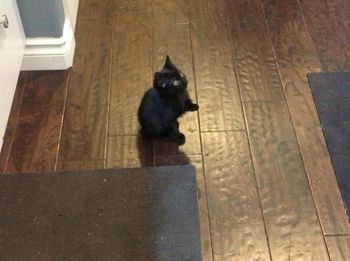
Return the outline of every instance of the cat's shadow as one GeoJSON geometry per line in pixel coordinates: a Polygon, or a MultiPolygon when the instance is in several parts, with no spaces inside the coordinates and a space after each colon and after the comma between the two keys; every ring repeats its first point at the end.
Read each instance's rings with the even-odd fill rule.
{"type": "MultiPolygon", "coordinates": [[[[159,260],[159,254],[161,250],[159,246],[171,243],[163,240],[161,235],[166,235],[170,236],[169,232],[174,229],[168,224],[162,223],[160,217],[171,214],[166,212],[173,208],[168,207],[160,208],[162,202],[168,202],[169,193],[154,193],[158,191],[168,191],[167,184],[164,184],[163,188],[154,187],[155,180],[151,176],[143,180],[145,188],[151,188],[154,190],[152,199],[145,209],[143,215],[135,217],[135,224],[146,224],[137,228],[137,231],[141,230],[145,238],[147,238],[149,234],[151,238],[160,238],[159,242],[152,240],[146,240],[142,244],[142,237],[139,242],[139,244],[144,246],[145,256],[142,260],[159,260]]],[[[179,146],[176,143],[159,139],[149,138],[138,133],[137,140],[137,147],[139,162],[142,168],[158,166],[185,165],[190,164],[190,160],[184,153],[179,150],[179,146]]],[[[170,260],[169,257],[164,256],[167,252],[161,253],[165,258],[161,260],[170,260]]],[[[157,173],[152,171],[149,173],[157,173]]],[[[175,240],[178,236],[174,236],[175,240]]]]}
{"type": "Polygon", "coordinates": [[[190,158],[186,154],[180,150],[180,146],[176,142],[168,141],[163,139],[151,138],[138,134],[137,139],[137,146],[138,156],[141,167],[166,166],[182,165],[186,165],[191,164],[190,158]]]}

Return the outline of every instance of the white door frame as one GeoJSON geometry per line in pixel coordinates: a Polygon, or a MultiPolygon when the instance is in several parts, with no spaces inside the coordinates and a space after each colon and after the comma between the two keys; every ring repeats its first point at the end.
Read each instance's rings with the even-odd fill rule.
{"type": "Polygon", "coordinates": [[[16,0],[2,0],[0,3],[0,16],[6,15],[8,22],[8,26],[4,25],[5,24],[0,25],[0,58],[1,56],[0,65],[0,142],[0,150],[1,150],[10,112],[17,83],[23,57],[25,41],[25,37],[17,5],[16,0]]]}

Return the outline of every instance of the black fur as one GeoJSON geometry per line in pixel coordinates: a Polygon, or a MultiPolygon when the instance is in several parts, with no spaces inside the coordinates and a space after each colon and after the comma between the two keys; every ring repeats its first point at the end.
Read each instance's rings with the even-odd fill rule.
{"type": "Polygon", "coordinates": [[[178,70],[167,55],[165,64],[162,70],[155,73],[154,77],[153,88],[149,89],[143,96],[138,112],[138,117],[141,128],[141,133],[147,136],[156,137],[160,137],[172,140],[182,144],[185,142],[185,137],[179,130],[178,117],[188,111],[194,111],[198,110],[198,105],[193,103],[188,94],[187,89],[187,85],[188,83],[185,75],[179,69],[178,70]]]}

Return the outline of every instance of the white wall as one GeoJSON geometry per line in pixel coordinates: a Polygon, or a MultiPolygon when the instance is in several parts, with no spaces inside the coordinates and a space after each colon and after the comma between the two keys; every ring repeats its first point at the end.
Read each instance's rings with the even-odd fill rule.
{"type": "Polygon", "coordinates": [[[27,38],[50,37],[54,38],[58,38],[62,37],[63,33],[63,28],[65,19],[65,15],[62,0],[16,0],[17,2],[25,34],[27,38]]]}

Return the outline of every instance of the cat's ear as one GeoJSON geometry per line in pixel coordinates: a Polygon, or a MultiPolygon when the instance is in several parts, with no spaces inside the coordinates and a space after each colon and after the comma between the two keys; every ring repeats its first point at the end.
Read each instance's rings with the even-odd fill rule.
{"type": "Polygon", "coordinates": [[[166,57],[166,60],[165,65],[172,65],[172,63],[168,54],[166,57]]]}
{"type": "Polygon", "coordinates": [[[167,54],[166,60],[164,66],[164,68],[170,69],[174,71],[177,71],[177,69],[173,63],[172,62],[169,56],[167,54]]]}

